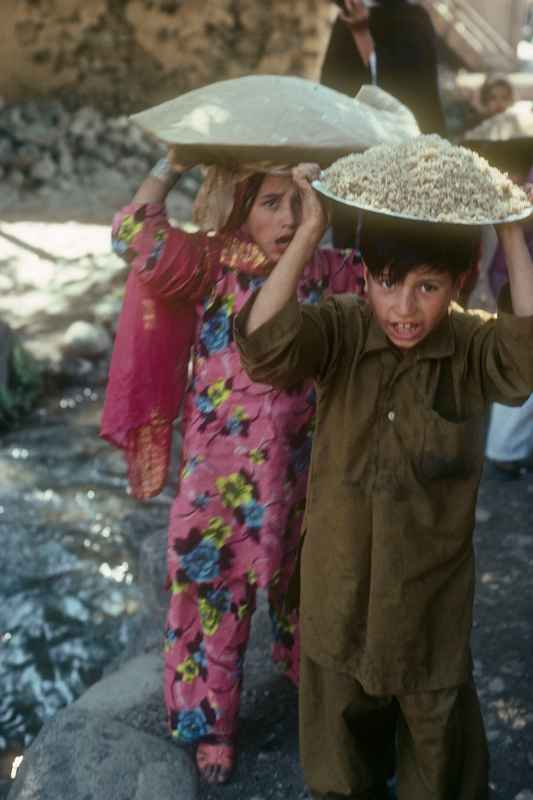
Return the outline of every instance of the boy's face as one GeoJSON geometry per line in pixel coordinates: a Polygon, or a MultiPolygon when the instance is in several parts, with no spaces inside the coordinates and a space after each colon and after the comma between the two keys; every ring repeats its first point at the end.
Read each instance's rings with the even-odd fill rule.
{"type": "Polygon", "coordinates": [[[373,278],[365,266],[365,278],[367,286],[368,300],[378,323],[394,346],[403,351],[412,349],[430,334],[446,315],[450,304],[456,295],[459,287],[459,282],[453,280],[449,274],[422,266],[409,272],[401,283],[392,284],[385,273],[380,279],[373,278]]]}

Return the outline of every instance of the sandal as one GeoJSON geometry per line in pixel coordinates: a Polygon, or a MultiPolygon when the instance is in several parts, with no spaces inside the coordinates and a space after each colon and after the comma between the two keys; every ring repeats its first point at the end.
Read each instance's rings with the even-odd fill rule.
{"type": "Polygon", "coordinates": [[[211,742],[203,742],[198,745],[196,752],[196,763],[200,775],[207,783],[214,784],[222,784],[228,781],[234,768],[235,762],[235,747],[230,739],[211,742]]]}

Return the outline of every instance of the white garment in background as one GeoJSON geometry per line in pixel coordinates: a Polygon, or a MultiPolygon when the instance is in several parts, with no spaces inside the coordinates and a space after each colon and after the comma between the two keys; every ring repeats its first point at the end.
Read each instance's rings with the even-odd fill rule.
{"type": "Polygon", "coordinates": [[[493,404],[490,419],[486,448],[486,455],[490,460],[506,462],[533,458],[533,394],[521,407],[512,407],[501,405],[497,403],[493,404]]]}
{"type": "Polygon", "coordinates": [[[372,85],[377,85],[377,58],[375,50],[373,50],[369,58],[369,64],[368,64],[370,71],[371,75],[371,79],[372,85]]]}

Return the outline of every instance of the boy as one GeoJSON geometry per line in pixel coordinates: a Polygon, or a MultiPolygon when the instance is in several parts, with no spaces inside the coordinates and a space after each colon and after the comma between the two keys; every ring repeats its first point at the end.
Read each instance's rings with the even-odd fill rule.
{"type": "Polygon", "coordinates": [[[385,799],[387,778],[392,772],[395,749],[398,800],[485,800],[488,792],[488,762],[485,735],[472,675],[469,645],[474,584],[473,526],[476,497],[482,467],[484,415],[489,401],[521,404],[533,389],[533,267],[519,227],[501,224],[500,235],[509,265],[513,314],[506,299],[500,317],[466,313],[451,303],[478,250],[478,234],[467,228],[425,224],[379,222],[379,237],[368,223],[361,242],[369,304],[350,296],[335,297],[316,307],[299,307],[293,291],[304,263],[322,235],[326,221],[322,205],[307,182],[317,174],[312,166],[302,165],[293,172],[301,192],[301,222],[288,248],[257,295],[241,310],[235,326],[243,363],[252,379],[285,389],[310,376],[317,382],[318,411],[309,482],[301,570],[301,634],[300,745],[304,774],[315,798],[385,799]]]}

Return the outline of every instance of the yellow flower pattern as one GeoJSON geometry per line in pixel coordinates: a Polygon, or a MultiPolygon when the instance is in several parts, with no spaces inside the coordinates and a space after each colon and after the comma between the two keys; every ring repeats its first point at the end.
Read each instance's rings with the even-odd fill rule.
{"type": "Polygon", "coordinates": [[[135,222],[133,215],[128,215],[124,217],[117,236],[123,241],[129,244],[143,227],[143,221],[135,222]]]}
{"type": "Polygon", "coordinates": [[[224,520],[220,517],[212,517],[209,521],[208,527],[203,532],[203,538],[214,543],[217,548],[221,548],[227,539],[231,534],[231,529],[229,525],[224,523],[224,520]]]}
{"type": "Polygon", "coordinates": [[[195,660],[190,656],[184,661],[178,665],[176,671],[181,675],[181,679],[186,683],[191,683],[198,677],[199,673],[199,666],[195,660]]]}
{"type": "Polygon", "coordinates": [[[209,386],[207,390],[207,394],[213,405],[216,408],[222,404],[231,395],[231,390],[227,388],[224,379],[220,379],[209,386]]]}
{"type": "Polygon", "coordinates": [[[253,498],[253,488],[249,482],[239,473],[233,473],[226,477],[221,477],[216,480],[216,485],[221,495],[223,505],[230,508],[236,508],[244,504],[251,502],[253,498]]]}
{"type": "Polygon", "coordinates": [[[248,455],[252,463],[256,465],[262,465],[266,460],[265,452],[260,448],[254,448],[249,451],[248,455]]]}
{"type": "Polygon", "coordinates": [[[204,598],[199,598],[199,606],[200,624],[205,635],[212,636],[217,630],[220,624],[222,617],[222,613],[204,598]]]}

